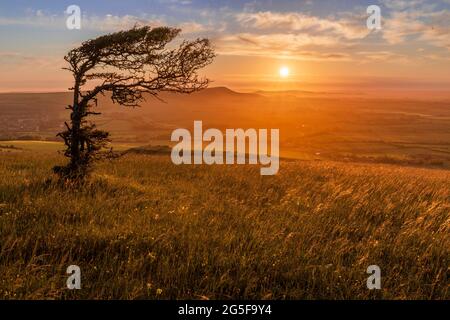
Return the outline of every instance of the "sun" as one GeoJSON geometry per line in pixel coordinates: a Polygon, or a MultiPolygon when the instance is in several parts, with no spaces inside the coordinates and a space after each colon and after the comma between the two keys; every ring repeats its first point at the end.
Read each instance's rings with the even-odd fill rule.
{"type": "Polygon", "coordinates": [[[289,68],[284,66],[279,69],[279,73],[280,77],[285,78],[287,78],[289,76],[290,72],[289,68]]]}

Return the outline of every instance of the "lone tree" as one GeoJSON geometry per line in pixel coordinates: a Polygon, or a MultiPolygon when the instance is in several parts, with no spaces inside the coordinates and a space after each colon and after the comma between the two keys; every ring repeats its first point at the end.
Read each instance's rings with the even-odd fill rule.
{"type": "Polygon", "coordinates": [[[65,154],[70,160],[66,166],[55,167],[54,171],[63,179],[77,180],[86,177],[93,161],[100,158],[105,154],[102,150],[106,147],[109,141],[109,133],[97,129],[95,125],[86,119],[91,115],[101,114],[92,110],[97,104],[98,95],[110,94],[112,102],[123,106],[134,107],[144,100],[144,94],[158,98],[158,93],[163,92],[191,93],[206,88],[210,80],[198,76],[197,71],[211,63],[215,55],[208,39],[199,39],[191,41],[184,41],[175,48],[170,49],[166,46],[180,34],[180,29],[165,27],[152,28],[148,26],[143,26],[102,36],[85,42],[79,47],[70,51],[65,58],[70,67],[64,69],[71,71],[74,79],[73,96],[73,104],[68,106],[71,111],[70,121],[65,123],[66,130],[58,134],[64,141],[66,146],[65,154]],[[89,83],[91,90],[82,90],[89,83]]]}

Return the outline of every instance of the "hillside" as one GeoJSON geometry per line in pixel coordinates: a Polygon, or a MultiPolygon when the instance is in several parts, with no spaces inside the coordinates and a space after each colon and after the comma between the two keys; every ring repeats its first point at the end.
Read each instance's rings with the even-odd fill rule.
{"type": "Polygon", "coordinates": [[[277,299],[448,299],[447,273],[450,244],[449,240],[450,204],[450,171],[408,168],[385,165],[347,164],[331,162],[297,161],[282,162],[279,175],[271,177],[260,177],[257,166],[174,166],[166,156],[127,155],[116,161],[99,164],[93,180],[80,191],[60,187],[47,179],[52,166],[63,160],[54,154],[25,151],[0,153],[0,296],[5,299],[49,299],[54,298],[77,299],[161,299],[174,298],[210,299],[214,298],[277,299]],[[73,263],[82,268],[82,290],[74,292],[65,289],[65,269],[73,263]],[[366,287],[366,268],[374,263],[382,269],[382,290],[369,291],[366,287]]]}

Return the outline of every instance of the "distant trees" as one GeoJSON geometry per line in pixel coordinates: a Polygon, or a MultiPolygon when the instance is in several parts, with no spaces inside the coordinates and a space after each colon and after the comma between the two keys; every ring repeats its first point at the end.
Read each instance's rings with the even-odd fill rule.
{"type": "Polygon", "coordinates": [[[109,141],[107,132],[97,129],[95,125],[86,119],[91,115],[101,114],[92,110],[97,104],[97,98],[99,94],[110,93],[111,100],[119,105],[133,107],[138,106],[144,99],[145,94],[157,97],[159,92],[191,93],[207,87],[209,83],[208,79],[199,77],[197,71],[211,63],[215,55],[208,39],[199,39],[191,41],[184,41],[175,48],[167,48],[168,44],[178,36],[181,30],[176,28],[164,27],[153,28],[145,26],[106,35],[85,42],[79,47],[70,51],[65,58],[69,65],[66,69],[72,72],[74,80],[73,93],[73,104],[68,106],[71,111],[70,121],[65,123],[66,130],[58,134],[64,141],[66,147],[65,155],[71,161],[65,166],[58,166],[53,169],[63,179],[77,180],[86,177],[93,161],[104,156],[102,151],[109,141]],[[89,83],[92,90],[83,90],[89,83]]]}

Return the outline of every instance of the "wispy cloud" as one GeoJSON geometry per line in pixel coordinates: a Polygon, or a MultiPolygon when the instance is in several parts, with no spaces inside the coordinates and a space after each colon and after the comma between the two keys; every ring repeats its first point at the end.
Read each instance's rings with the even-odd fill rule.
{"type": "Polygon", "coordinates": [[[395,2],[386,0],[382,2],[388,7],[392,9],[389,16],[385,21],[383,27],[383,37],[391,44],[396,44],[404,42],[407,40],[411,41],[422,42],[439,47],[450,49],[450,11],[446,9],[436,10],[436,5],[428,3],[422,0],[410,1],[403,3],[403,1],[395,2]]]}
{"type": "Polygon", "coordinates": [[[58,56],[25,54],[25,53],[13,51],[0,51],[0,67],[2,71],[0,74],[0,80],[5,81],[11,78],[11,75],[36,73],[42,75],[48,73],[48,70],[61,70],[64,66],[64,62],[63,58],[58,56]]]}
{"type": "Polygon", "coordinates": [[[238,30],[245,31],[236,33],[229,32],[216,38],[216,43],[219,53],[230,55],[265,56],[288,59],[320,61],[324,60],[335,61],[345,61],[350,60],[351,55],[342,51],[354,42],[364,39],[370,32],[365,25],[365,17],[361,14],[342,13],[338,16],[325,18],[304,13],[263,11],[265,12],[245,12],[237,13],[233,16],[238,30]]]}
{"type": "Polygon", "coordinates": [[[389,51],[357,51],[356,55],[359,61],[364,62],[384,62],[395,63],[395,64],[399,63],[403,63],[409,61],[409,58],[403,54],[401,54],[389,51]]]}
{"type": "Polygon", "coordinates": [[[369,30],[365,26],[365,16],[348,15],[344,18],[337,19],[329,18],[322,18],[315,16],[302,13],[281,13],[266,11],[267,12],[247,13],[240,13],[236,15],[237,21],[244,27],[258,29],[266,32],[274,30],[278,32],[289,33],[307,33],[310,35],[322,35],[342,37],[346,39],[361,39],[365,37],[369,34],[369,30]]]}
{"type": "MultiPolygon", "coordinates": [[[[81,21],[82,29],[90,31],[110,32],[127,29],[141,25],[148,25],[155,26],[168,25],[163,16],[149,16],[144,14],[140,17],[132,15],[114,15],[110,14],[102,15],[83,14],[81,21]]],[[[58,15],[49,13],[42,10],[29,10],[25,16],[13,18],[4,17],[0,17],[0,26],[25,26],[49,28],[64,30],[66,27],[66,22],[67,16],[63,14],[58,15]]],[[[207,26],[193,21],[186,21],[172,26],[181,28],[185,34],[196,33],[208,31],[211,26],[207,26]]]]}
{"type": "Polygon", "coordinates": [[[308,60],[344,60],[348,59],[348,55],[344,53],[330,52],[322,52],[311,50],[307,50],[306,47],[311,46],[326,46],[335,44],[334,40],[330,37],[312,37],[305,34],[279,34],[261,35],[246,33],[241,34],[229,35],[218,38],[215,42],[217,49],[220,54],[231,55],[254,56],[262,56],[287,59],[308,60]]]}

